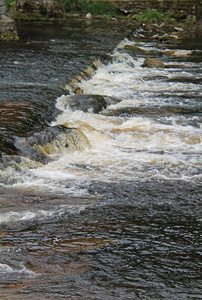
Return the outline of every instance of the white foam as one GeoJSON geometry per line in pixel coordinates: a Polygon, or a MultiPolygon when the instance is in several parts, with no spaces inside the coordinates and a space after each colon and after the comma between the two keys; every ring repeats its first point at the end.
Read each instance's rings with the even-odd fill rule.
{"type": "Polygon", "coordinates": [[[27,211],[20,212],[14,211],[10,211],[6,213],[2,214],[0,214],[0,224],[5,223],[11,223],[20,221],[24,221],[36,219],[41,219],[55,217],[59,216],[65,213],[65,212],[70,213],[79,213],[86,208],[87,205],[81,205],[62,205],[57,207],[53,210],[47,210],[27,211]]]}
{"type": "Polygon", "coordinates": [[[21,269],[15,269],[10,266],[9,265],[0,263],[0,277],[1,275],[6,276],[8,276],[13,274],[14,275],[17,277],[21,275],[25,275],[27,277],[35,277],[39,275],[34,272],[28,269],[22,264],[20,265],[21,269]]]}
{"type": "MultiPolygon", "coordinates": [[[[161,69],[151,68],[142,68],[144,57],[133,57],[123,50],[126,44],[135,44],[125,39],[117,47],[112,54],[111,61],[106,65],[102,64],[90,80],[84,80],[78,84],[85,94],[97,94],[117,97],[121,102],[112,105],[101,114],[86,113],[80,110],[72,111],[69,107],[70,95],[63,95],[57,99],[57,106],[62,112],[55,120],[54,125],[66,124],[70,127],[79,129],[86,135],[91,145],[90,149],[63,154],[54,161],[42,167],[25,172],[18,177],[15,172],[16,187],[46,190],[65,193],[77,197],[87,196],[88,192],[86,188],[81,188],[82,184],[86,184],[96,180],[100,181],[125,180],[143,180],[153,178],[172,180],[180,179],[197,181],[201,180],[201,174],[202,162],[201,158],[202,148],[201,138],[202,134],[201,128],[179,125],[179,115],[173,113],[163,118],[165,123],[159,121],[161,117],[158,113],[158,108],[168,106],[180,108],[187,104],[182,96],[200,94],[202,86],[186,81],[182,82],[173,80],[177,77],[186,78],[195,78],[195,69],[199,67],[196,63],[185,61],[183,70],[178,67],[161,69]],[[157,109],[157,115],[154,119],[146,114],[142,115],[113,117],[103,114],[107,112],[118,112],[122,108],[132,108],[134,107],[146,108],[149,113],[149,108],[157,109]]],[[[158,52],[151,43],[149,46],[154,52],[158,52]]],[[[19,219],[27,216],[13,216],[19,219]]],[[[36,219],[37,215],[30,216],[28,217],[36,219]]],[[[45,212],[37,212],[42,216],[45,212]]],[[[14,169],[9,174],[13,176],[14,169]]]]}

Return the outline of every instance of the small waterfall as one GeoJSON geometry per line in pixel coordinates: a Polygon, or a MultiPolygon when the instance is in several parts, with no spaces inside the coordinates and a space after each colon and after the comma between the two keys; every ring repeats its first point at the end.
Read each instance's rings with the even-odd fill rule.
{"type": "Polygon", "coordinates": [[[91,61],[109,51],[123,38],[122,22],[116,22],[114,34],[111,19],[106,29],[106,20],[74,21],[70,27],[69,17],[68,24],[58,28],[56,23],[52,25],[53,35],[48,24],[40,25],[37,33],[33,24],[26,24],[28,39],[31,31],[34,35],[30,43],[2,46],[6,55],[2,55],[7,73],[0,69],[0,87],[4,97],[12,99],[0,106],[3,121],[0,125],[2,141],[0,146],[2,155],[0,174],[0,295],[6,299],[41,299],[128,299],[201,299],[200,245],[201,223],[201,171],[202,167],[201,118],[201,44],[194,39],[171,44],[163,38],[153,39],[151,30],[147,30],[151,38],[143,37],[141,31],[134,35],[121,41],[105,61],[80,73],[91,61]],[[52,119],[45,118],[52,114],[45,112],[49,106],[53,112],[56,103],[56,113],[52,119]],[[150,68],[151,60],[158,64],[150,68]],[[69,81],[66,92],[62,87],[69,81]],[[78,69],[79,76],[74,76],[78,69]]]}
{"type": "Polygon", "coordinates": [[[58,97],[56,107],[61,111],[56,118],[51,127],[43,132],[37,133],[28,138],[18,139],[15,145],[18,148],[32,160],[37,159],[44,163],[43,159],[47,160],[48,164],[32,171],[35,177],[45,177],[47,181],[47,169],[51,175],[50,179],[56,183],[58,178],[71,178],[77,181],[89,181],[97,179],[101,181],[122,180],[132,180],[159,179],[174,180],[178,179],[200,181],[200,154],[201,148],[200,109],[199,104],[193,101],[193,96],[200,97],[200,90],[199,79],[194,84],[192,79],[197,77],[196,73],[199,67],[196,63],[185,60],[182,65],[185,55],[183,51],[175,50],[179,53],[183,53],[181,58],[178,54],[173,63],[171,56],[166,54],[154,44],[143,42],[137,45],[135,41],[130,41],[126,38],[118,44],[112,53],[108,62],[102,63],[98,60],[68,85],[68,94],[58,97]],[[143,65],[146,56],[159,57],[160,53],[165,68],[151,68],[143,65]],[[75,94],[77,89],[82,91],[81,95],[75,94]],[[181,80],[174,80],[180,76],[181,80]],[[29,147],[24,144],[28,143],[29,147]]]}

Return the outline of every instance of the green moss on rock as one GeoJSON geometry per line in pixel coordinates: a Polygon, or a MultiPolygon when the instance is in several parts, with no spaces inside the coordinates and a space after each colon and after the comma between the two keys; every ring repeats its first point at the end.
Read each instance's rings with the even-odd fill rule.
{"type": "Polygon", "coordinates": [[[16,32],[10,32],[9,31],[2,33],[0,36],[0,41],[10,42],[11,41],[19,41],[19,37],[16,32]]]}

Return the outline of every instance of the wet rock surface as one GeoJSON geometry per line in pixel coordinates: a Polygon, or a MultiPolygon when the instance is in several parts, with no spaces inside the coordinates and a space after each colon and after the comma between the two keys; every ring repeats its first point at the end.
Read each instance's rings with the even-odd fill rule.
{"type": "Polygon", "coordinates": [[[159,60],[154,58],[151,58],[147,57],[144,62],[142,66],[144,67],[153,68],[164,68],[165,66],[165,64],[159,60]]]}
{"type": "Polygon", "coordinates": [[[51,109],[47,109],[43,104],[39,106],[33,103],[24,101],[15,102],[8,100],[0,104],[0,114],[1,118],[0,129],[0,139],[1,141],[0,146],[0,150],[1,156],[8,155],[17,155],[19,152],[19,148],[15,144],[16,138],[27,134],[32,134],[36,130],[41,130],[47,126],[49,121],[51,121],[51,112],[50,114],[51,109]]]}
{"type": "Polygon", "coordinates": [[[81,110],[85,112],[89,112],[98,113],[104,110],[108,105],[113,104],[119,102],[119,100],[112,97],[103,96],[99,95],[84,95],[78,94],[70,97],[68,102],[71,109],[75,111],[76,110],[81,110]]]}
{"type": "MultiPolygon", "coordinates": [[[[52,160],[48,155],[61,153],[67,151],[80,150],[86,147],[91,147],[87,139],[83,133],[76,129],[72,128],[68,128],[62,125],[60,126],[48,127],[44,130],[40,132],[36,132],[28,137],[21,137],[15,138],[15,142],[14,145],[17,155],[2,155],[3,167],[7,167],[9,165],[18,164],[24,161],[25,157],[31,160],[45,164],[52,160]]],[[[36,167],[39,165],[31,163],[31,167],[36,167]]],[[[27,164],[29,162],[26,160],[27,164]]]]}

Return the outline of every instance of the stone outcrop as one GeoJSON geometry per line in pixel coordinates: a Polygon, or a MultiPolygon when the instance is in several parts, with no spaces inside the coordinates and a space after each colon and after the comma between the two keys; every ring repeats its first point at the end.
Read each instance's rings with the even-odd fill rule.
{"type": "Polygon", "coordinates": [[[2,15],[0,19],[0,42],[1,40],[6,41],[15,41],[19,40],[19,37],[18,37],[16,25],[14,20],[8,17],[9,16],[2,15]]]}
{"type": "Polygon", "coordinates": [[[60,2],[55,0],[16,0],[16,11],[19,13],[37,14],[53,18],[60,18],[65,16],[64,8],[60,2]]]}
{"type": "MultiPolygon", "coordinates": [[[[179,0],[181,1],[173,0],[111,0],[100,0],[104,2],[108,1],[112,2],[115,7],[122,12],[126,14],[133,14],[134,19],[137,14],[140,14],[147,10],[153,9],[166,14],[169,12],[171,17],[175,18],[178,20],[186,19],[188,17],[193,16],[197,19],[201,19],[202,11],[202,4],[201,0],[179,0]]],[[[17,13],[34,14],[38,14],[44,16],[50,17],[57,18],[65,17],[65,13],[64,6],[57,0],[16,0],[16,9],[17,13]]],[[[0,0],[0,16],[4,13],[5,15],[5,0],[0,0]]],[[[91,18],[90,14],[86,14],[86,18],[91,18]]],[[[101,1],[99,0],[92,0],[95,1],[101,1]]]]}

